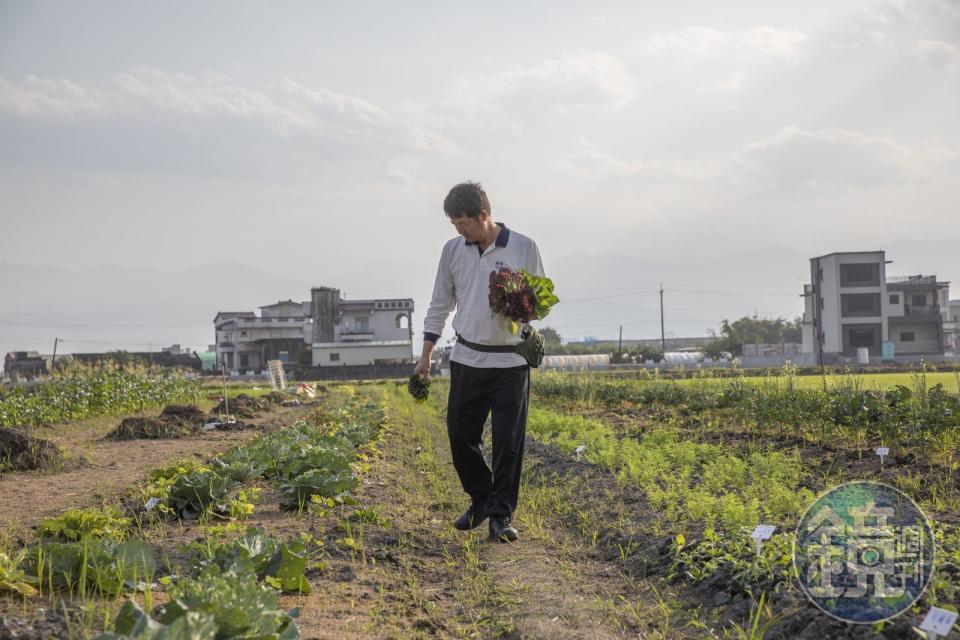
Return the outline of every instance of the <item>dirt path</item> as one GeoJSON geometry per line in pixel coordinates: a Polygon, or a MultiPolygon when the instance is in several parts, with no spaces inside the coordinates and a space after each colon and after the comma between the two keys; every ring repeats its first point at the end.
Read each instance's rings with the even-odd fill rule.
{"type": "Polygon", "coordinates": [[[170,461],[187,456],[223,451],[254,436],[262,429],[269,429],[293,421],[295,415],[303,413],[304,408],[280,408],[262,418],[247,421],[260,428],[229,432],[214,431],[197,438],[115,441],[106,441],[101,438],[119,423],[123,417],[100,418],[77,425],[62,425],[58,428],[37,430],[36,435],[50,439],[71,455],[73,468],[59,473],[43,474],[10,474],[0,477],[0,528],[24,528],[34,525],[43,517],[67,508],[95,504],[101,499],[124,492],[134,485],[143,474],[170,461]]]}
{"type": "MultiPolygon", "coordinates": [[[[622,576],[617,566],[596,556],[595,551],[584,544],[580,532],[568,530],[544,492],[532,492],[520,518],[521,540],[510,545],[487,541],[486,526],[469,533],[456,532],[450,524],[466,503],[452,464],[443,416],[429,405],[411,405],[403,395],[393,394],[394,426],[382,439],[383,461],[377,464],[360,502],[365,506],[372,504],[392,524],[362,528],[366,561],[331,566],[332,574],[342,578],[317,590],[303,606],[303,638],[424,636],[501,638],[610,638],[635,637],[638,628],[637,599],[647,586],[622,576]]],[[[541,484],[540,464],[531,464],[526,481],[529,486],[541,484]]]]}

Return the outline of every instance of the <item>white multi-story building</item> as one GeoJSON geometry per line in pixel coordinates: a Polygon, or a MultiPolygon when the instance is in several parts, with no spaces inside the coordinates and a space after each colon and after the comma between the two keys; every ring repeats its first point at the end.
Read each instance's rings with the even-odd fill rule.
{"type": "Polygon", "coordinates": [[[945,350],[945,330],[948,320],[948,283],[937,281],[936,277],[920,275],[886,278],[886,260],[884,251],[833,253],[811,259],[811,284],[804,286],[805,308],[803,323],[803,352],[816,354],[823,363],[835,362],[839,357],[856,357],[858,348],[868,348],[871,358],[943,354],[945,350]]]}
{"type": "Polygon", "coordinates": [[[311,300],[300,302],[289,300],[261,307],[259,316],[252,312],[219,312],[215,318],[217,363],[231,371],[262,371],[268,360],[277,359],[285,362],[316,366],[340,366],[346,364],[372,364],[392,362],[409,362],[412,358],[412,326],[413,300],[407,298],[359,300],[343,300],[338,289],[319,287],[311,290],[311,300]]]}
{"type": "Polygon", "coordinates": [[[312,289],[313,329],[311,350],[313,366],[361,365],[394,362],[407,362],[412,360],[412,315],[415,302],[408,298],[344,300],[339,297],[339,290],[322,287],[312,289]]]}

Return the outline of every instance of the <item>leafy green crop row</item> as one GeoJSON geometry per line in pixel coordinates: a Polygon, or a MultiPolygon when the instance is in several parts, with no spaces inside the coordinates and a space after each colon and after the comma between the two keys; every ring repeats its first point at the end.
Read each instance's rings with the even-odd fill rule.
{"type": "Polygon", "coordinates": [[[609,408],[625,404],[678,406],[694,412],[716,409],[729,409],[745,421],[762,428],[769,426],[792,430],[798,434],[824,435],[831,430],[872,436],[884,443],[910,442],[921,446],[938,439],[954,437],[960,427],[960,396],[948,392],[942,384],[929,386],[922,372],[914,376],[913,389],[900,385],[888,390],[864,390],[855,377],[844,378],[844,384],[828,386],[825,381],[822,389],[800,388],[792,383],[792,376],[786,375],[787,385],[747,383],[743,377],[697,380],[688,383],[673,381],[611,381],[598,378],[550,373],[539,375],[533,379],[533,390],[541,396],[598,403],[609,408]]]}
{"type": "Polygon", "coordinates": [[[284,506],[295,510],[317,501],[348,502],[357,484],[356,469],[362,467],[383,422],[384,413],[378,404],[356,402],[338,411],[325,411],[311,421],[303,421],[235,448],[205,464],[186,459],[154,470],[138,493],[155,501],[126,515],[112,507],[68,510],[56,517],[44,519],[38,528],[39,542],[12,555],[0,554],[0,589],[33,596],[36,592],[66,591],[81,598],[111,596],[140,591],[145,594],[145,608],[130,600],[119,612],[112,631],[102,635],[103,640],[120,638],[153,639],[233,638],[291,640],[299,638],[295,611],[283,612],[278,607],[280,592],[310,593],[310,586],[304,574],[308,566],[316,566],[308,550],[318,548],[309,535],[280,542],[259,529],[251,528],[233,541],[189,545],[190,557],[182,577],[170,576],[159,579],[167,588],[167,603],[151,609],[157,569],[156,550],[143,540],[128,540],[137,533],[131,522],[169,513],[181,518],[216,515],[244,517],[253,509],[238,514],[233,508],[260,490],[239,488],[242,482],[262,477],[277,483],[282,489],[284,506]]]}
{"type": "MultiPolygon", "coordinates": [[[[279,592],[309,593],[310,586],[304,574],[308,561],[307,540],[297,539],[280,543],[258,529],[249,529],[242,537],[208,548],[196,546],[187,570],[192,576],[179,581],[168,590],[169,601],[149,614],[132,601],[125,604],[116,618],[113,632],[103,634],[99,640],[129,638],[138,640],[235,638],[292,640],[300,637],[296,623],[297,611],[285,612],[278,610],[279,592]]],[[[184,518],[220,510],[229,491],[240,482],[260,477],[280,483],[283,508],[300,510],[318,498],[347,503],[358,482],[354,472],[354,464],[365,455],[358,448],[375,440],[385,414],[377,403],[353,404],[347,409],[326,413],[313,422],[301,421],[286,429],[263,436],[231,450],[206,465],[178,463],[153,471],[143,494],[162,499],[167,509],[184,518]]]]}
{"type": "Polygon", "coordinates": [[[10,391],[0,392],[0,427],[21,426],[43,426],[100,415],[111,415],[145,410],[173,403],[195,402],[201,394],[199,381],[188,379],[180,372],[152,372],[143,368],[129,367],[122,369],[110,365],[90,366],[75,365],[65,369],[50,381],[28,389],[18,387],[10,391]]]}
{"type": "Polygon", "coordinates": [[[182,518],[196,518],[204,514],[225,515],[229,510],[228,496],[241,482],[260,477],[278,482],[281,492],[281,507],[288,510],[301,510],[320,499],[331,500],[337,504],[347,503],[358,482],[353,470],[358,454],[357,448],[375,438],[383,418],[382,409],[374,402],[326,414],[318,424],[301,421],[286,429],[254,439],[223,454],[206,465],[179,463],[153,471],[142,493],[145,499],[157,498],[163,511],[171,512],[182,518]]]}
{"type": "Polygon", "coordinates": [[[623,478],[634,481],[641,487],[650,503],[664,515],[664,521],[676,524],[692,520],[730,527],[753,525],[761,521],[774,523],[787,521],[799,515],[813,497],[809,489],[799,487],[804,474],[797,454],[778,451],[756,451],[744,459],[729,453],[719,446],[685,439],[679,430],[664,427],[655,429],[638,438],[597,420],[533,409],[528,418],[528,430],[540,440],[574,453],[582,445],[584,458],[591,462],[613,469],[623,478]]]}

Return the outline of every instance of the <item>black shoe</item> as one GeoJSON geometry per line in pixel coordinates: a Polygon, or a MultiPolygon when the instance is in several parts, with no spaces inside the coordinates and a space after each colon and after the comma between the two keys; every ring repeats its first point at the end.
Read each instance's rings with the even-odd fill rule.
{"type": "Polygon", "coordinates": [[[479,526],[488,516],[483,507],[476,505],[472,505],[468,509],[455,520],[454,525],[456,529],[463,531],[471,530],[479,526]]]}
{"type": "Polygon", "coordinates": [[[518,531],[513,527],[509,516],[505,516],[491,515],[489,521],[489,526],[490,538],[503,542],[509,542],[516,541],[519,536],[518,531]]]}

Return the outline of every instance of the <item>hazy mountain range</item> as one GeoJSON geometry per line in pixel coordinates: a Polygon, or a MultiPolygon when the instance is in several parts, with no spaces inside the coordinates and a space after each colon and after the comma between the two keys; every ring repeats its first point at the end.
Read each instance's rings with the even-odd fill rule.
{"type": "MultiPolygon", "coordinates": [[[[212,319],[220,310],[249,310],[284,299],[308,300],[310,286],[337,286],[352,298],[350,291],[368,291],[373,273],[359,272],[346,282],[331,282],[319,275],[314,279],[272,274],[240,263],[215,263],[169,270],[102,265],[81,270],[0,262],[0,353],[20,348],[51,352],[55,336],[63,339],[62,352],[154,349],[175,343],[201,349],[214,341],[212,319]]],[[[562,301],[543,324],[556,327],[566,339],[588,336],[615,337],[622,323],[625,337],[659,336],[659,283],[663,281],[667,335],[697,337],[718,326],[720,319],[752,314],[792,318],[802,313],[801,287],[807,280],[809,256],[793,249],[775,248],[706,259],[679,246],[675,262],[645,260],[642,242],[634,255],[584,253],[555,257],[542,247],[548,274],[555,280],[562,301]]],[[[887,246],[888,275],[935,274],[941,279],[960,279],[960,239],[927,242],[903,241],[887,246]]],[[[376,295],[415,297],[415,330],[420,327],[433,285],[433,267],[425,264],[405,278],[386,273],[376,295]]]]}

